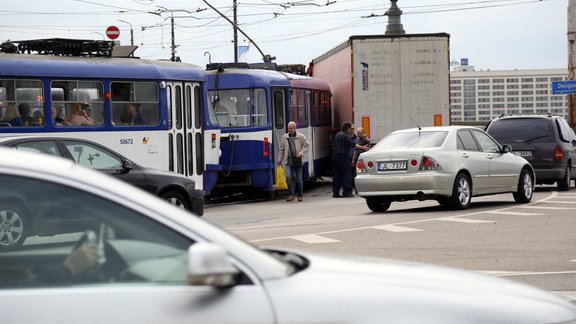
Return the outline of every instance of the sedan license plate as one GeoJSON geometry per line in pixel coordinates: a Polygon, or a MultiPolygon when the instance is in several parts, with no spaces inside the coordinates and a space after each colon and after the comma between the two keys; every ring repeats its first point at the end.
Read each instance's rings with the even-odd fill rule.
{"type": "Polygon", "coordinates": [[[513,151],[512,153],[518,156],[523,157],[532,157],[532,151],[513,151]]]}
{"type": "Polygon", "coordinates": [[[378,170],[381,171],[400,170],[406,170],[407,168],[407,162],[405,161],[400,161],[396,162],[380,162],[378,165],[378,170]]]}

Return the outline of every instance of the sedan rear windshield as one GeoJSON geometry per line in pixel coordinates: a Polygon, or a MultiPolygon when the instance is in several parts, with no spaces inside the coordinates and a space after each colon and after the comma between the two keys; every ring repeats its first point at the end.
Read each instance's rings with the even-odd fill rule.
{"type": "Polygon", "coordinates": [[[421,148],[425,148],[440,147],[443,143],[448,133],[445,131],[415,131],[413,132],[407,132],[390,134],[381,140],[373,149],[377,150],[398,149],[421,148]]]}
{"type": "Polygon", "coordinates": [[[488,129],[488,133],[501,144],[527,143],[525,144],[554,142],[554,134],[553,125],[549,120],[543,119],[528,118],[526,119],[510,119],[494,121],[488,129]]]}

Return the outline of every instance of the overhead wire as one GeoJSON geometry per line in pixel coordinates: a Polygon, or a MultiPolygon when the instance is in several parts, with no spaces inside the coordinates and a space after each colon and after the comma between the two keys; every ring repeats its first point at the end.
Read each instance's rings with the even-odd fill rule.
{"type": "MultiPolygon", "coordinates": [[[[324,23],[334,20],[350,20],[342,24],[314,31],[292,32],[280,35],[260,37],[257,39],[267,43],[294,40],[313,36],[337,30],[373,24],[373,20],[359,18],[351,15],[358,15],[386,9],[384,2],[380,5],[374,1],[371,6],[364,6],[365,1],[349,0],[339,0],[337,4],[342,6],[323,6],[327,0],[312,1],[308,0],[285,2],[277,2],[268,0],[246,2],[240,2],[238,6],[254,9],[249,13],[238,12],[238,16],[241,26],[246,26],[252,28],[256,26],[265,26],[272,23],[276,25],[283,24],[293,24],[303,22],[312,22],[316,26],[320,23],[324,23]],[[269,9],[274,7],[282,7],[281,13],[269,9]],[[286,3],[299,4],[287,7],[286,3]],[[349,15],[344,18],[340,15],[349,15]]],[[[194,18],[179,20],[175,25],[178,33],[186,33],[189,37],[177,39],[180,47],[199,44],[199,38],[216,46],[230,46],[228,41],[214,41],[209,38],[231,31],[232,27],[219,16],[206,13],[198,13],[194,18]],[[185,22],[198,20],[203,22],[189,25],[185,22]]],[[[414,6],[402,5],[403,15],[409,15],[450,12],[529,4],[539,2],[548,2],[556,0],[485,0],[477,1],[436,3],[414,6]]],[[[23,26],[7,25],[0,25],[0,30],[21,34],[35,34],[29,30],[51,31],[77,35],[90,32],[97,28],[103,28],[106,26],[39,26],[29,25],[25,27],[27,31],[22,30],[23,26]]],[[[118,15],[120,11],[80,11],[58,12],[16,11],[0,10],[0,15],[118,15]]],[[[122,15],[149,15],[155,13],[141,8],[132,8],[107,4],[86,0],[74,0],[72,1],[121,10],[122,15]]],[[[164,29],[159,35],[155,33],[148,33],[146,44],[155,45],[164,43],[164,29]]],[[[131,0],[137,4],[147,6],[153,4],[153,0],[131,0]]],[[[168,27],[169,23],[164,21],[159,24],[159,28],[168,27]]],[[[232,10],[232,6],[222,6],[228,13],[232,10]]]]}

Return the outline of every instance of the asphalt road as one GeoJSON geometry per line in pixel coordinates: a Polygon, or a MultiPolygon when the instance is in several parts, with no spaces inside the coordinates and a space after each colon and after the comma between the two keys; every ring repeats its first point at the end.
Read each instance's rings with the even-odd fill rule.
{"type": "Polygon", "coordinates": [[[285,194],[272,200],[245,200],[240,196],[208,205],[204,218],[257,245],[278,247],[343,255],[353,254],[431,263],[476,271],[530,284],[560,294],[576,304],[576,189],[566,192],[557,192],[554,187],[538,187],[530,204],[516,204],[511,194],[506,194],[474,198],[469,209],[462,211],[456,211],[440,206],[434,201],[394,202],[387,213],[372,213],[360,197],[335,199],[331,197],[331,185],[328,180],[307,188],[303,202],[285,202],[285,194]]]}

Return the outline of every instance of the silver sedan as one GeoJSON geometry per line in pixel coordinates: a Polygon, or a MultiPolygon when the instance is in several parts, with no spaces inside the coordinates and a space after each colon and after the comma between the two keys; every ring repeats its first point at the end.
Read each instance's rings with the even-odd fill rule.
{"type": "Polygon", "coordinates": [[[434,199],[443,205],[449,205],[456,209],[466,209],[470,206],[471,197],[503,193],[512,193],[516,203],[527,203],[531,201],[535,182],[535,175],[532,167],[525,159],[511,154],[511,147],[507,145],[502,146],[482,130],[472,127],[454,126],[409,129],[396,131],[386,136],[370,150],[361,154],[357,164],[357,176],[354,181],[359,195],[365,199],[369,208],[376,212],[385,212],[393,201],[420,200],[434,199]]]}

